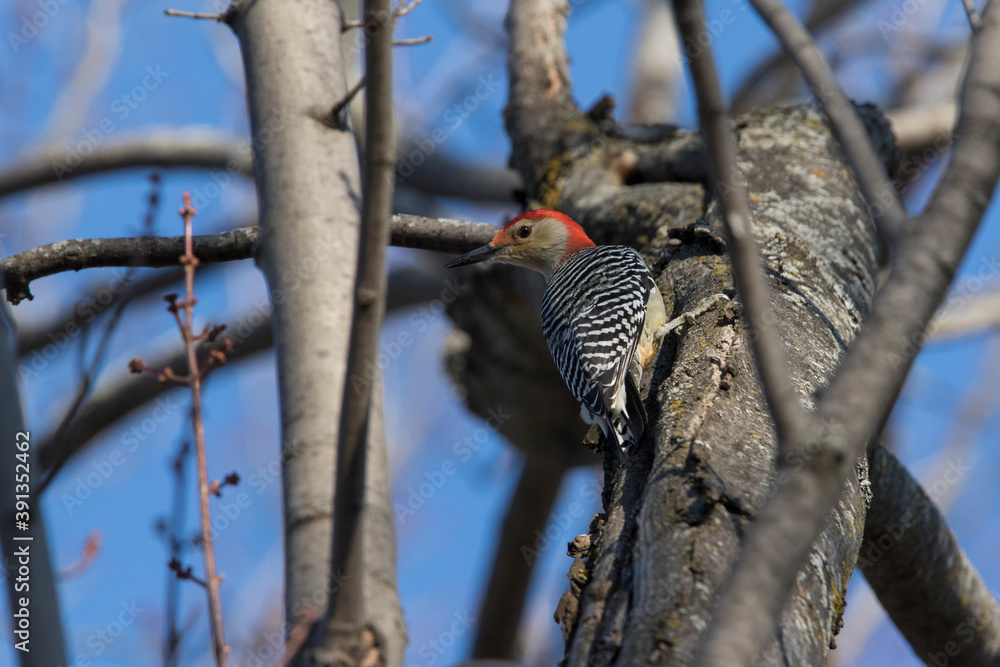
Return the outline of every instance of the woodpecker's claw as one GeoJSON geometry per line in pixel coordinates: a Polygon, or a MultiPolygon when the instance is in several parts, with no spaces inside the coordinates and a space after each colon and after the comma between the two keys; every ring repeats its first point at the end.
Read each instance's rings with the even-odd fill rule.
{"type": "Polygon", "coordinates": [[[705,299],[693,309],[685,312],[668,322],[655,332],[654,339],[658,340],[675,331],[693,325],[696,321],[697,317],[707,312],[720,301],[731,302],[731,300],[726,294],[719,293],[705,299]]]}

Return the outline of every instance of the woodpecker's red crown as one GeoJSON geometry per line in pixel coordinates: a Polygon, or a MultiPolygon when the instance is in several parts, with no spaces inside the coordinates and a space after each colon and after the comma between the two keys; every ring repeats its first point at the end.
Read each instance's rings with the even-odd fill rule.
{"type": "Polygon", "coordinates": [[[487,261],[497,261],[519,265],[539,271],[548,277],[573,254],[585,248],[594,247],[594,243],[577,223],[562,213],[544,209],[539,209],[526,212],[514,218],[501,229],[487,245],[458,258],[445,266],[452,267],[487,261]]]}

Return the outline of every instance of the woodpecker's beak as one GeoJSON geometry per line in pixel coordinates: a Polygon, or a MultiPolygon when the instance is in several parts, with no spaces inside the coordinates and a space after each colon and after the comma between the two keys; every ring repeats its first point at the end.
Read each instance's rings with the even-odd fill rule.
{"type": "Polygon", "coordinates": [[[457,258],[454,260],[444,265],[444,268],[454,268],[458,267],[486,261],[493,259],[499,254],[502,246],[485,245],[457,258]]]}

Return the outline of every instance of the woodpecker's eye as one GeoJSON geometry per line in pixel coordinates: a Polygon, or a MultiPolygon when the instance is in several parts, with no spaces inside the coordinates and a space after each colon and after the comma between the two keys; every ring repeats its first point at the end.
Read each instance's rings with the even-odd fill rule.
{"type": "Polygon", "coordinates": [[[519,228],[517,232],[518,237],[522,238],[526,238],[530,236],[532,228],[526,225],[519,228]]]}

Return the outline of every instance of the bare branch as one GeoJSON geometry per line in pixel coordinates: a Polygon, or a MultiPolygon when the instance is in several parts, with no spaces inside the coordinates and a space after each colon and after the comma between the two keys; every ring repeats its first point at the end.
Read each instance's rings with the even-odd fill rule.
{"type": "Polygon", "coordinates": [[[643,0],[642,15],[638,29],[640,34],[634,51],[633,76],[629,107],[629,124],[634,125],[665,123],[673,119],[675,99],[674,93],[678,79],[682,79],[680,47],[670,4],[660,0],[643,0]]]}
{"type": "MultiPolygon", "coordinates": [[[[744,79],[734,97],[731,105],[732,113],[746,113],[756,106],[779,104],[786,102],[793,88],[792,79],[797,79],[797,70],[784,53],[779,51],[759,65],[744,79]],[[770,82],[775,79],[780,79],[776,85],[770,82]],[[761,95],[761,91],[767,91],[767,96],[761,95]]],[[[832,25],[851,10],[865,3],[865,0],[833,0],[813,3],[805,22],[806,29],[813,35],[832,27],[832,25]]]]}
{"type": "Polygon", "coordinates": [[[47,150],[21,157],[16,164],[0,173],[0,197],[31,188],[100,172],[143,167],[185,167],[226,169],[232,174],[252,175],[250,141],[240,141],[210,133],[186,130],[149,133],[138,137],[109,141],[85,154],[71,147],[47,150]]]}
{"type": "Polygon", "coordinates": [[[215,14],[207,13],[190,12],[181,10],[169,9],[164,10],[164,14],[169,16],[182,17],[197,19],[214,20],[214,21],[223,22],[227,21],[228,17],[227,13],[219,13],[215,14]]]}
{"type": "MultiPolygon", "coordinates": [[[[187,465],[190,454],[190,441],[184,440],[180,445],[171,466],[172,470],[172,501],[169,519],[157,525],[162,527],[162,534],[165,540],[170,562],[179,561],[183,557],[186,540],[184,539],[187,498],[187,465]]],[[[165,607],[165,633],[162,650],[164,667],[177,667],[180,657],[183,632],[178,623],[178,611],[180,603],[180,583],[176,576],[169,576],[165,607]]]]}
{"type": "Polygon", "coordinates": [[[939,342],[946,339],[960,336],[981,333],[987,329],[1000,327],[1000,291],[992,291],[964,300],[959,307],[939,312],[932,323],[930,329],[933,333],[933,342],[939,342]]]}
{"type": "MultiPolygon", "coordinates": [[[[917,483],[891,453],[876,442],[868,453],[873,499],[866,521],[863,546],[858,564],[885,609],[919,657],[941,655],[949,663],[953,657],[958,664],[984,667],[1000,663],[1000,609],[983,580],[957,543],[943,516],[917,483]]],[[[955,475],[960,479],[962,469],[960,460],[955,475]]]]}
{"type": "Polygon", "coordinates": [[[733,665],[752,660],[760,651],[776,623],[777,615],[795,580],[795,575],[843,489],[843,483],[889,414],[937,307],[941,302],[979,224],[1000,176],[1000,152],[994,138],[1000,133],[1000,72],[992,65],[1000,59],[1000,11],[989,5],[983,18],[983,27],[974,39],[970,64],[962,94],[961,109],[952,161],[910,235],[899,249],[898,260],[870,315],[822,398],[816,415],[820,428],[810,435],[809,456],[799,467],[779,470],[781,484],[752,527],[704,647],[703,665],[733,665]]]}
{"type": "MultiPolygon", "coordinates": [[[[528,188],[541,182],[548,161],[557,151],[557,143],[567,121],[578,118],[579,112],[571,96],[568,59],[563,43],[569,6],[567,0],[512,0],[507,17],[507,26],[510,39],[508,47],[508,70],[510,74],[510,89],[508,106],[505,110],[505,121],[513,146],[510,164],[520,173],[528,188]]],[[[534,197],[539,193],[529,191],[527,196],[534,197]]]]}
{"type": "MultiPolygon", "coordinates": [[[[157,166],[163,167],[221,169],[228,175],[251,176],[253,171],[250,141],[193,130],[169,130],[106,142],[84,154],[71,147],[58,150],[50,149],[20,157],[17,163],[0,172],[0,197],[82,176],[110,171],[157,166]]],[[[401,141],[401,158],[397,170],[408,185],[433,195],[488,201],[511,201],[513,191],[520,186],[520,180],[514,172],[506,169],[467,164],[453,159],[440,151],[427,155],[421,151],[419,168],[410,161],[405,151],[412,149],[412,141],[401,141]]]]}
{"type": "Polygon", "coordinates": [[[408,46],[424,44],[434,40],[432,35],[425,35],[425,36],[414,38],[407,38],[394,40],[392,44],[394,46],[408,46]]]}
{"type": "MultiPolygon", "coordinates": [[[[806,422],[806,414],[790,376],[761,264],[760,255],[752,226],[749,196],[745,180],[737,165],[737,145],[732,123],[727,113],[711,51],[699,48],[689,60],[697,98],[701,131],[709,150],[709,162],[734,273],[748,328],[760,377],[775,424],[780,455],[787,456],[790,452],[786,447],[798,439],[806,422]]],[[[704,7],[700,0],[675,0],[674,8],[683,42],[691,43],[697,39],[705,24],[704,7]]]]}
{"type": "MultiPolygon", "coordinates": [[[[64,441],[57,441],[50,436],[39,441],[37,451],[40,470],[50,477],[54,476],[65,462],[91,442],[99,433],[114,426],[132,412],[153,401],[160,401],[161,407],[169,412],[180,408],[166,393],[177,386],[153,381],[145,375],[138,376],[126,371],[97,387],[93,395],[83,406],[70,437],[64,441]]],[[[273,340],[270,320],[265,314],[253,312],[230,319],[237,324],[228,330],[222,339],[230,341],[229,364],[247,359],[273,347],[273,340]]],[[[153,356],[149,365],[159,368],[187,368],[187,351],[182,349],[153,356]]],[[[213,372],[216,366],[208,367],[208,372],[213,372]]]]}
{"type": "Polygon", "coordinates": [[[835,134],[856,176],[860,188],[874,216],[885,250],[892,249],[896,236],[905,230],[908,216],[897,195],[863,125],[827,62],[807,31],[779,0],[751,0],[753,5],[778,38],[786,52],[802,72],[813,93],[822,105],[830,121],[835,134]]]}
{"type": "Polygon", "coordinates": [[[392,12],[390,0],[364,0],[364,17],[366,27],[365,69],[366,75],[364,168],[362,186],[362,222],[346,372],[344,376],[337,449],[331,576],[343,574],[343,583],[331,595],[318,654],[328,656],[331,664],[374,664],[385,660],[377,654],[387,641],[376,634],[373,647],[366,646],[365,632],[381,633],[385,630],[368,624],[363,585],[366,567],[362,525],[367,487],[368,443],[372,412],[372,382],[359,381],[377,360],[379,335],[385,311],[386,285],[384,268],[386,247],[390,241],[395,163],[395,146],[393,134],[392,57],[392,22],[382,24],[378,19],[392,12]]]}
{"type": "Polygon", "coordinates": [[[973,0],[961,0],[966,11],[970,26],[973,32],[977,32],[981,29],[982,23],[977,11],[973,0]]]}
{"type": "MultiPolygon", "coordinates": [[[[84,294],[77,299],[77,304],[85,304],[89,307],[94,304],[93,311],[103,314],[114,307],[120,300],[133,300],[154,293],[161,294],[167,292],[171,286],[184,279],[183,270],[179,267],[153,272],[141,280],[137,279],[128,284],[124,283],[124,275],[121,279],[115,278],[108,282],[91,285],[84,294]],[[101,307],[96,305],[105,303],[108,305],[101,307]]],[[[64,337],[74,337],[82,327],[89,325],[77,312],[68,313],[60,312],[44,323],[34,325],[31,329],[21,327],[18,332],[18,356],[23,357],[52,344],[62,345],[64,337]]],[[[205,268],[209,269],[219,265],[210,265],[205,268]]]]}
{"type": "MultiPolygon", "coordinates": [[[[65,271],[77,271],[87,268],[129,266],[157,267],[176,266],[184,247],[183,237],[174,237],[83,239],[62,241],[33,249],[0,260],[0,274],[6,286],[8,302],[15,303],[32,298],[28,287],[33,280],[65,271]]],[[[482,223],[396,214],[392,219],[391,243],[395,246],[455,253],[462,253],[486,243],[497,231],[495,226],[482,223]]],[[[261,236],[258,227],[242,227],[227,232],[194,237],[194,249],[202,263],[236,261],[252,257],[261,236]]]]}
{"type": "Polygon", "coordinates": [[[45,142],[63,142],[79,130],[89,116],[94,100],[104,89],[119,59],[122,39],[122,13],[126,3],[122,0],[100,0],[90,4],[89,14],[82,23],[86,30],[86,43],[83,51],[75,59],[75,66],[69,79],[61,85],[58,99],[53,104],[44,128],[41,133],[45,142]]]}
{"type": "Polygon", "coordinates": [[[177,316],[179,309],[183,311],[183,323],[178,316],[178,323],[185,345],[189,370],[188,381],[192,396],[192,419],[197,467],[202,550],[205,564],[205,587],[208,593],[208,601],[214,657],[218,667],[227,667],[229,648],[226,644],[220,594],[221,577],[217,574],[213,542],[204,425],[201,408],[202,371],[193,330],[193,309],[196,302],[194,291],[194,277],[198,260],[193,250],[192,218],[196,212],[191,206],[189,193],[184,192],[184,207],[179,211],[184,221],[185,250],[182,263],[184,267],[186,292],[184,302],[171,302],[170,309],[177,316]]]}
{"type": "Polygon", "coordinates": [[[366,75],[362,75],[354,86],[351,87],[338,102],[333,105],[330,114],[334,120],[338,119],[341,113],[365,86],[366,82],[366,75]]]}
{"type": "MultiPolygon", "coordinates": [[[[110,319],[105,326],[88,368],[81,368],[82,376],[78,384],[75,396],[61,419],[54,436],[56,442],[61,442],[69,436],[80,408],[87,396],[101,368],[102,362],[114,334],[130,300],[122,298],[118,300],[110,319]]],[[[156,213],[159,207],[161,191],[161,180],[155,173],[151,179],[151,186],[143,228],[145,235],[140,238],[145,239],[153,230],[156,213]]],[[[122,279],[123,283],[128,284],[134,275],[137,256],[133,255],[129,262],[129,267],[122,279]]],[[[36,489],[39,494],[44,493],[53,477],[49,476],[36,489]]]]}

